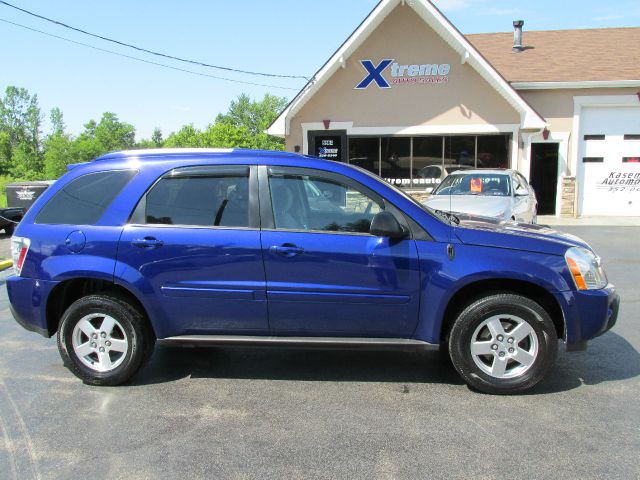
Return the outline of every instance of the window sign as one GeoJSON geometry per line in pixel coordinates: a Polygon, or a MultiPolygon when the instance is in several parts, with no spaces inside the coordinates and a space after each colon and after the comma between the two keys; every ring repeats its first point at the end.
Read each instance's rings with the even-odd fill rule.
{"type": "Polygon", "coordinates": [[[346,132],[334,130],[336,131],[317,131],[309,132],[309,154],[325,160],[340,161],[346,161],[345,150],[347,147],[346,132]]]}

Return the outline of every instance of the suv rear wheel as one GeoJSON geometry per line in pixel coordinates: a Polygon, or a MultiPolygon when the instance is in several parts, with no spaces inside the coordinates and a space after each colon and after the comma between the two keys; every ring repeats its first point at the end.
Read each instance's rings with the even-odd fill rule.
{"type": "Polygon", "coordinates": [[[64,362],[75,375],[87,383],[95,385],[118,385],[130,379],[150,356],[154,346],[154,338],[146,320],[140,311],[124,299],[115,296],[102,294],[83,297],[72,304],[63,315],[57,337],[59,351],[64,362]]]}
{"type": "Polygon", "coordinates": [[[539,304],[524,296],[504,293],[488,296],[473,302],[460,313],[451,330],[449,340],[449,349],[453,365],[466,382],[471,386],[483,392],[495,394],[507,394],[521,392],[531,388],[541,381],[557,357],[557,336],[555,326],[549,315],[539,304]]]}

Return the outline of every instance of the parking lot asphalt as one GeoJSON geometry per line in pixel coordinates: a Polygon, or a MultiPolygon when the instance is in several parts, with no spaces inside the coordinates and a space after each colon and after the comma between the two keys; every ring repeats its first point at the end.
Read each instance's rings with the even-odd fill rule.
{"type": "Polygon", "coordinates": [[[501,397],[479,394],[466,387],[449,365],[435,352],[364,352],[252,348],[157,348],[149,364],[127,386],[103,388],[84,385],[63,367],[54,341],[23,330],[11,317],[4,285],[7,272],[0,274],[0,478],[329,478],[630,479],[640,478],[638,454],[640,447],[640,290],[637,283],[640,258],[637,248],[638,227],[563,227],[587,240],[603,258],[610,280],[617,285],[623,300],[618,324],[612,331],[593,341],[586,352],[561,353],[553,371],[533,392],[525,395],[501,397]]]}

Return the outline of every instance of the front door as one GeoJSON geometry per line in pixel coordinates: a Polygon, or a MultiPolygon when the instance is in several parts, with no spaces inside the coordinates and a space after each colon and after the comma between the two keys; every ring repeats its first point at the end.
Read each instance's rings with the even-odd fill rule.
{"type": "Polygon", "coordinates": [[[265,282],[257,208],[248,208],[255,195],[257,203],[257,180],[254,167],[240,166],[211,166],[207,167],[189,167],[173,170],[159,180],[141,200],[133,215],[131,224],[125,227],[119,245],[116,278],[125,278],[143,293],[159,314],[154,316],[161,325],[155,325],[161,337],[190,334],[267,334],[268,328],[265,282]]]}
{"type": "Polygon", "coordinates": [[[558,161],[559,143],[533,143],[531,146],[531,155],[529,183],[535,192],[538,203],[538,214],[543,215],[555,215],[556,211],[556,206],[558,175],[558,161]]]}
{"type": "Polygon", "coordinates": [[[309,155],[328,160],[332,160],[342,162],[347,162],[347,137],[346,130],[326,130],[322,131],[308,131],[309,155]]]}
{"type": "Polygon", "coordinates": [[[272,201],[260,202],[263,223],[262,244],[264,254],[270,327],[273,334],[280,335],[390,337],[410,337],[418,320],[420,290],[418,256],[415,243],[412,239],[396,240],[372,236],[369,232],[371,218],[382,209],[392,209],[384,200],[360,184],[340,175],[307,168],[263,167],[260,186],[261,199],[266,197],[272,201]]]}

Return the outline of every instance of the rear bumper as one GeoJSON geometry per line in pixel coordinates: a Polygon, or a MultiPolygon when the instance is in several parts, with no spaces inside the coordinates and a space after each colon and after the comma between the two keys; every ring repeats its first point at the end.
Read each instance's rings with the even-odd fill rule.
{"type": "Polygon", "coordinates": [[[605,288],[598,290],[562,292],[558,294],[558,299],[562,307],[565,319],[567,349],[571,351],[584,349],[586,342],[610,330],[617,322],[620,303],[620,298],[613,285],[609,285],[605,288]]]}
{"type": "Polygon", "coordinates": [[[29,331],[36,332],[48,338],[53,334],[49,330],[46,317],[46,305],[49,294],[52,290],[59,282],[46,281],[20,277],[13,275],[8,277],[6,282],[11,312],[16,322],[29,331]]]}

